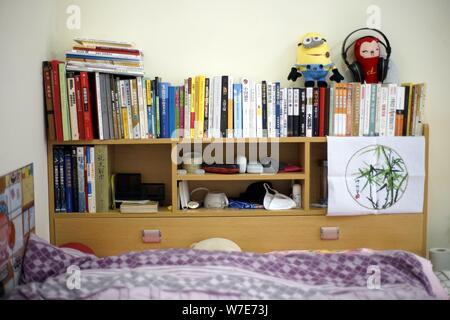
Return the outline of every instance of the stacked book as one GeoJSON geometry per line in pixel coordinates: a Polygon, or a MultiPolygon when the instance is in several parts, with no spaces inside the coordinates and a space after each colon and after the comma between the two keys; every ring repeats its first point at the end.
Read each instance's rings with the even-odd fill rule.
{"type": "Polygon", "coordinates": [[[141,51],[133,47],[132,43],[105,40],[83,39],[74,39],[75,43],[71,51],[66,53],[67,71],[77,71],[100,72],[124,75],[143,76],[144,72],[143,59],[143,55],[141,51]]]}
{"type": "Polygon", "coordinates": [[[123,201],[121,205],[120,206],[120,212],[123,213],[153,213],[158,212],[158,201],[145,200],[143,201],[123,201]]]}
{"type": "Polygon", "coordinates": [[[74,212],[83,213],[108,212],[111,206],[110,169],[109,156],[107,146],[69,146],[65,147],[55,147],[53,154],[54,188],[55,212],[60,213],[67,213],[74,212]]]}

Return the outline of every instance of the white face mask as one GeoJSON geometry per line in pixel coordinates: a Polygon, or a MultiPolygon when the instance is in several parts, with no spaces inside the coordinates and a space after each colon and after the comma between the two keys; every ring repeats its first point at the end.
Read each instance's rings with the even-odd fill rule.
{"type": "Polygon", "coordinates": [[[275,190],[271,188],[270,187],[269,185],[265,183],[264,186],[266,192],[263,203],[266,210],[288,210],[296,207],[296,204],[293,199],[283,194],[282,194],[275,190]]]}

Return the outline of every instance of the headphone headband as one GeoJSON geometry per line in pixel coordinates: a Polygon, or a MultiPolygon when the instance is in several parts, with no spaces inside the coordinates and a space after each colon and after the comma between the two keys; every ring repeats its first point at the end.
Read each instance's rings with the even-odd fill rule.
{"type": "Polygon", "coordinates": [[[345,39],[342,46],[342,56],[344,61],[347,66],[350,66],[350,64],[347,60],[347,52],[353,45],[358,39],[352,42],[350,46],[346,49],[346,44],[348,40],[351,36],[357,32],[364,30],[368,30],[373,31],[381,35],[385,41],[385,43],[381,42],[383,41],[378,41],[385,47],[387,55],[386,57],[387,61],[390,57],[391,53],[391,47],[388,39],[385,35],[384,33],[377,29],[369,28],[362,28],[355,30],[348,35],[345,39]]]}

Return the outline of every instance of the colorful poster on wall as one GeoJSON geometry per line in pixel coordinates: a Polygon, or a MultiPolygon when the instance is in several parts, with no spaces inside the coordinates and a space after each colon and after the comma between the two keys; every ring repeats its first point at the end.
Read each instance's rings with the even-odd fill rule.
{"type": "Polygon", "coordinates": [[[34,195],[33,164],[27,166],[0,177],[0,296],[7,292],[16,286],[19,282],[23,255],[29,234],[35,231],[34,212],[34,195]]]}
{"type": "Polygon", "coordinates": [[[328,215],[353,215],[407,213],[419,213],[423,211],[425,172],[425,142],[424,137],[328,137],[328,215]]]}

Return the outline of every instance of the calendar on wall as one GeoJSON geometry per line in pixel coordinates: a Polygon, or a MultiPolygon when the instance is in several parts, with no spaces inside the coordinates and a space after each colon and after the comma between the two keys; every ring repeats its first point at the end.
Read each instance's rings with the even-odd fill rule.
{"type": "Polygon", "coordinates": [[[25,246],[30,233],[35,231],[34,183],[33,176],[33,164],[31,164],[0,177],[0,296],[17,286],[19,282],[25,246]]]}

